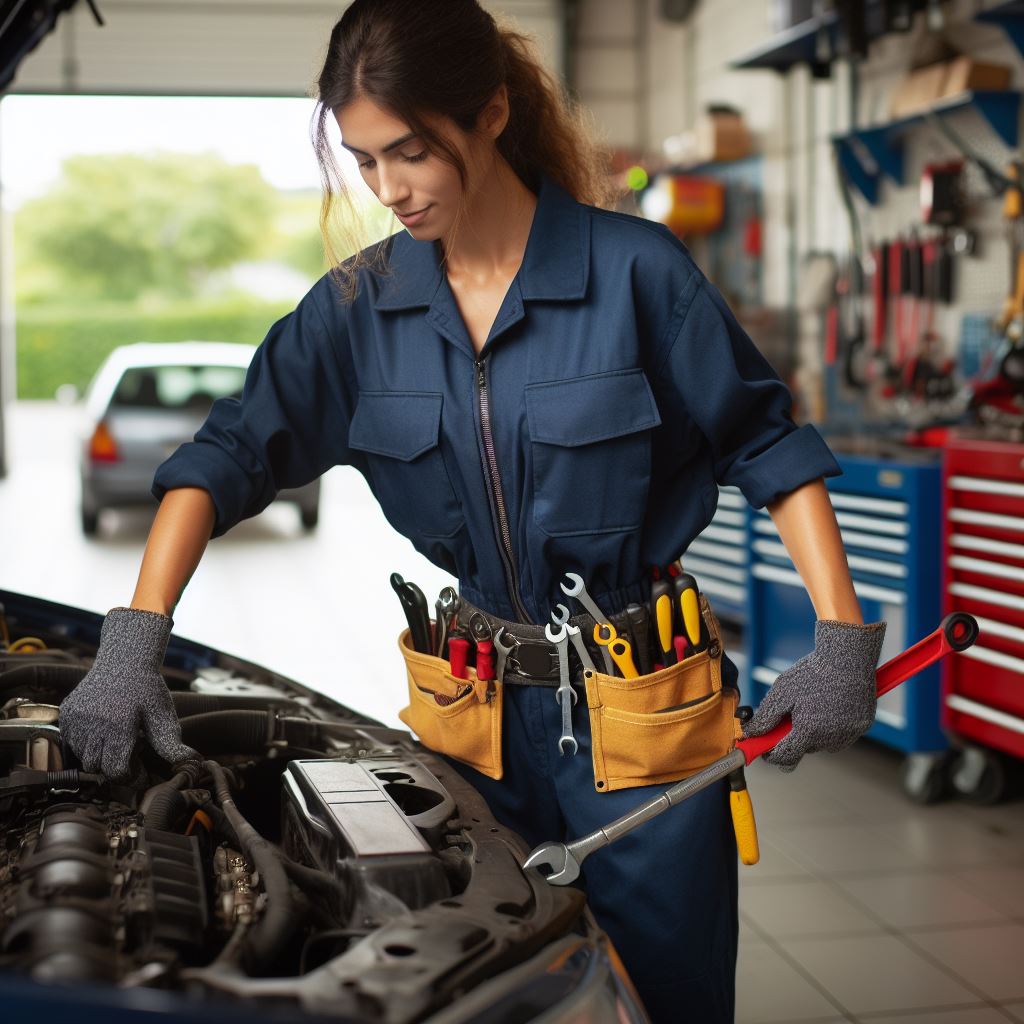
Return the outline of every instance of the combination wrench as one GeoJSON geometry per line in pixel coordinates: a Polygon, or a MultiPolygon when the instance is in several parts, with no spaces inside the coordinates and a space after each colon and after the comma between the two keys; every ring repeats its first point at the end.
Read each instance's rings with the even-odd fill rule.
{"type": "MultiPolygon", "coordinates": [[[[607,617],[590,596],[586,589],[583,578],[578,574],[567,571],[564,575],[569,582],[562,581],[559,585],[564,594],[570,597],[575,597],[596,622],[611,626],[607,617]]],[[[615,675],[613,660],[606,646],[601,651],[607,675],[615,675]]]]}
{"type": "Polygon", "coordinates": [[[557,633],[551,622],[545,625],[545,635],[548,641],[557,647],[558,655],[560,681],[555,696],[561,707],[562,715],[562,734],[559,740],[559,750],[562,755],[569,754],[575,755],[578,750],[578,744],[573,734],[571,714],[573,704],[577,702],[577,694],[571,685],[568,661],[568,631],[565,625],[559,625],[557,633]]]}
{"type": "Polygon", "coordinates": [[[585,670],[596,671],[596,667],[582,639],[580,627],[569,624],[570,614],[569,610],[564,604],[557,604],[555,610],[551,612],[551,617],[556,625],[564,626],[585,670]]]}

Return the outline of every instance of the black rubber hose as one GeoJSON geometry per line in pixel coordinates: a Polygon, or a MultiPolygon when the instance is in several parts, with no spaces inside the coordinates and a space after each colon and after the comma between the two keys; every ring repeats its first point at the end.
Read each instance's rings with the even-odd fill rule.
{"type": "Polygon", "coordinates": [[[0,694],[16,688],[26,688],[36,693],[41,690],[57,692],[65,696],[81,681],[89,670],[90,666],[47,664],[26,664],[0,672],[0,694]]]}
{"type": "Polygon", "coordinates": [[[222,697],[218,695],[188,691],[177,691],[172,690],[171,694],[178,716],[183,717],[228,710],[266,710],[268,702],[265,698],[253,697],[222,697]]]}
{"type": "Polygon", "coordinates": [[[207,760],[204,764],[214,778],[216,798],[235,831],[242,851],[258,871],[267,896],[263,915],[247,932],[244,939],[243,964],[247,972],[254,975],[275,964],[302,921],[301,915],[297,913],[286,871],[279,853],[244,817],[234,803],[223,768],[215,761],[207,760]]]}
{"type": "Polygon", "coordinates": [[[182,793],[168,784],[164,784],[153,788],[147,794],[148,805],[144,810],[143,824],[148,829],[173,830],[176,823],[188,813],[189,805],[182,793]]]}
{"type": "Polygon", "coordinates": [[[214,753],[254,754],[263,752],[269,740],[270,716],[268,712],[255,710],[236,710],[232,711],[218,711],[189,716],[181,719],[182,742],[209,756],[214,753]]]}

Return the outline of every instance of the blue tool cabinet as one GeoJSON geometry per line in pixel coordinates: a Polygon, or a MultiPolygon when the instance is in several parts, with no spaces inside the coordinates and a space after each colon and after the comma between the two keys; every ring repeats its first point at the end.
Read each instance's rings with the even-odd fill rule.
{"type": "MultiPolygon", "coordinates": [[[[879,663],[883,663],[936,629],[941,619],[941,452],[908,448],[897,457],[845,454],[833,448],[844,475],[826,479],[865,622],[885,619],[888,625],[879,663]]],[[[810,599],[766,509],[753,510],[737,487],[720,487],[718,508],[711,523],[691,544],[681,560],[685,570],[692,573],[718,615],[743,627],[743,650],[729,652],[739,670],[743,702],[756,706],[778,674],[813,649],[816,614],[810,599]]],[[[921,760],[904,772],[904,785],[913,797],[925,800],[948,742],[940,724],[939,665],[933,665],[880,699],[875,723],[867,736],[921,760]]]]}
{"type": "MultiPolygon", "coordinates": [[[[888,622],[880,665],[936,629],[941,619],[941,467],[938,451],[909,451],[905,460],[835,453],[844,475],[826,479],[865,623],[884,619],[888,622]]],[[[768,512],[748,508],[749,570],[745,640],[746,665],[739,678],[744,702],[755,706],[779,673],[813,649],[816,614],[802,579],[791,562],[768,512]]],[[[905,753],[939,753],[949,746],[940,725],[940,667],[934,664],[880,699],[875,723],[867,735],[905,753]]]]}

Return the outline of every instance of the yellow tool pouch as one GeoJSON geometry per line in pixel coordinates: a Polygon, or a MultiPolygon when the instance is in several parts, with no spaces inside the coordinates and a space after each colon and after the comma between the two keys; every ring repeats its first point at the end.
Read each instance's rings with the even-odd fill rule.
{"type": "Polygon", "coordinates": [[[416,651],[412,646],[409,628],[399,635],[399,647],[406,665],[410,702],[397,716],[417,735],[425,746],[465,763],[493,779],[502,779],[502,686],[496,682],[479,680],[473,667],[467,667],[468,679],[461,679],[451,674],[449,663],[442,658],[416,651]],[[451,703],[438,704],[435,693],[451,703]]]}
{"type": "Polygon", "coordinates": [[[734,687],[722,688],[720,626],[703,593],[698,600],[711,638],[705,650],[655,672],[628,679],[588,671],[584,673],[592,737],[592,753],[595,787],[599,792],[681,780],[730,752],[742,735],[742,726],[735,714],[739,694],[734,687]]]}

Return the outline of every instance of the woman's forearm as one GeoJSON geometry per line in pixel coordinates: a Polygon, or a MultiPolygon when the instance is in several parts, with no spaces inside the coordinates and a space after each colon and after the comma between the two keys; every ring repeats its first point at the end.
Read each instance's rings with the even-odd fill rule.
{"type": "Polygon", "coordinates": [[[823,478],[818,478],[784,495],[767,508],[783,543],[804,583],[818,617],[863,625],[863,615],[855,593],[838,525],[823,478]]]}
{"type": "Polygon", "coordinates": [[[211,534],[215,520],[215,505],[206,489],[191,487],[169,489],[163,496],[148,538],[136,588],[130,607],[171,615],[202,557],[211,534]]]}

